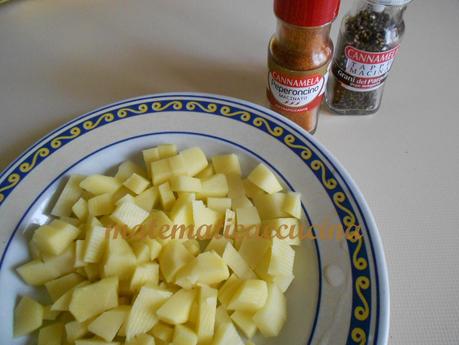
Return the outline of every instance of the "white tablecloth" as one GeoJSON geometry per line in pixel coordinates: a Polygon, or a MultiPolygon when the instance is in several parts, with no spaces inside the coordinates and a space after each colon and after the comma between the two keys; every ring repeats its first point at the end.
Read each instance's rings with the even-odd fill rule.
{"type": "MultiPolygon", "coordinates": [[[[32,143],[50,130],[78,115],[110,102],[138,95],[170,91],[199,91],[223,94],[265,105],[266,45],[275,25],[270,0],[231,1],[193,0],[182,1],[123,0],[13,0],[0,8],[0,170],[32,143]]],[[[330,149],[349,171],[361,189],[373,211],[381,232],[389,265],[391,292],[391,318],[390,345],[459,344],[459,110],[459,4],[458,0],[414,0],[406,14],[407,33],[387,84],[383,105],[377,115],[364,117],[340,117],[322,113],[316,137],[330,149]]],[[[340,16],[334,27],[334,39],[342,15],[350,6],[350,1],[344,0],[340,16]]]]}

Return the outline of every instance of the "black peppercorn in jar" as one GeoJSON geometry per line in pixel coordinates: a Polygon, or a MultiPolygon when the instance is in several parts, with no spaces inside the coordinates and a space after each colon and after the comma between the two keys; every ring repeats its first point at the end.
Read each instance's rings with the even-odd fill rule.
{"type": "Polygon", "coordinates": [[[351,12],[345,16],[342,23],[332,67],[332,72],[327,86],[326,101],[331,110],[340,114],[351,114],[360,115],[371,114],[377,111],[382,99],[384,84],[398,50],[404,30],[403,14],[410,0],[359,0],[351,12]]]}

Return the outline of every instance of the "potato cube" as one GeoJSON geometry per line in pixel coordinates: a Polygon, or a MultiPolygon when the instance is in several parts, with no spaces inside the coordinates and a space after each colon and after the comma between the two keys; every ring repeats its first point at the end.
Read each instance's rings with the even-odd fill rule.
{"type": "Polygon", "coordinates": [[[290,215],[281,209],[283,205],[287,194],[283,193],[275,193],[273,194],[261,194],[257,196],[253,199],[254,204],[258,211],[260,216],[262,220],[269,219],[287,217],[290,215]]]}
{"type": "Polygon", "coordinates": [[[191,176],[195,176],[203,170],[208,166],[208,162],[206,157],[204,153],[200,148],[196,147],[192,147],[184,150],[180,153],[183,157],[187,171],[187,175],[191,176]]]}
{"type": "Polygon", "coordinates": [[[212,164],[216,173],[233,174],[241,175],[241,169],[238,156],[233,153],[232,154],[220,155],[212,157],[212,164]]]}
{"type": "Polygon", "coordinates": [[[88,200],[88,215],[96,217],[99,216],[107,215],[113,212],[115,206],[112,193],[105,193],[93,197],[88,200]]]}
{"type": "Polygon", "coordinates": [[[166,182],[173,174],[170,164],[170,160],[168,158],[155,161],[150,163],[150,169],[153,185],[157,185],[166,182]]]}
{"type": "Polygon", "coordinates": [[[226,245],[222,255],[223,260],[238,277],[245,280],[250,279],[255,279],[256,275],[250,268],[239,253],[233,246],[229,241],[226,245]]]}
{"type": "Polygon", "coordinates": [[[81,198],[72,206],[72,210],[73,214],[75,214],[80,221],[85,221],[88,215],[88,203],[85,199],[81,198]]]}
{"type": "Polygon", "coordinates": [[[272,194],[283,190],[282,186],[275,175],[263,164],[259,164],[256,168],[254,168],[247,178],[251,182],[267,193],[272,194]]]}
{"type": "Polygon", "coordinates": [[[259,196],[260,195],[262,195],[267,194],[264,191],[254,184],[249,180],[248,179],[244,179],[243,182],[244,189],[245,191],[245,195],[250,198],[253,199],[259,196]]]}
{"type": "Polygon", "coordinates": [[[37,246],[40,252],[55,256],[61,254],[78,236],[80,231],[77,227],[59,220],[54,220],[48,225],[44,225],[35,230],[32,240],[37,246]]]}
{"type": "Polygon", "coordinates": [[[155,345],[155,340],[151,335],[147,334],[140,334],[137,336],[132,340],[128,342],[125,342],[124,345],[155,345]]]}
{"type": "Polygon", "coordinates": [[[150,182],[145,178],[138,174],[134,173],[123,182],[123,186],[124,186],[137,195],[138,195],[148,188],[150,184],[150,182]]]}
{"type": "Polygon", "coordinates": [[[225,197],[228,193],[228,185],[226,177],[224,174],[216,174],[212,176],[201,180],[201,194],[206,197],[225,197]]]}
{"type": "Polygon", "coordinates": [[[218,308],[217,306],[215,321],[215,328],[218,328],[218,326],[224,323],[231,323],[232,321],[230,317],[227,312],[226,308],[222,305],[221,304],[218,308]]]}
{"type": "Polygon", "coordinates": [[[224,198],[208,197],[207,200],[207,205],[209,208],[221,213],[225,213],[227,209],[231,209],[231,199],[229,198],[224,198]]]}
{"type": "Polygon", "coordinates": [[[51,310],[51,306],[49,305],[47,305],[43,307],[44,309],[43,316],[43,320],[47,320],[51,321],[56,320],[56,318],[60,315],[60,311],[55,311],[51,310]]]}
{"type": "Polygon", "coordinates": [[[109,342],[113,340],[117,334],[122,325],[127,318],[130,308],[127,306],[121,306],[116,308],[106,311],[100,315],[88,325],[88,330],[94,334],[109,342]]]}
{"type": "Polygon", "coordinates": [[[57,278],[74,270],[75,250],[75,245],[70,245],[61,255],[50,257],[44,261],[38,260],[33,260],[17,268],[18,273],[27,284],[32,285],[42,285],[49,281],[57,278]]]}
{"type": "Polygon", "coordinates": [[[252,279],[241,282],[242,283],[231,299],[228,305],[228,310],[238,310],[250,312],[255,312],[263,307],[266,302],[268,295],[268,290],[266,282],[262,280],[252,279]]]}
{"type": "Polygon", "coordinates": [[[208,166],[201,171],[201,172],[194,176],[200,179],[203,179],[211,176],[215,174],[215,172],[212,165],[208,165],[208,166]]]}
{"type": "Polygon", "coordinates": [[[283,211],[296,218],[299,219],[301,218],[301,197],[299,193],[292,192],[288,192],[285,198],[282,208],[283,211]]]}
{"type": "Polygon", "coordinates": [[[40,329],[38,337],[38,345],[61,345],[64,335],[64,324],[62,323],[55,323],[44,327],[40,329]]]}
{"type": "Polygon", "coordinates": [[[185,248],[181,242],[177,241],[171,241],[165,245],[160,254],[159,259],[160,268],[161,272],[165,279],[169,283],[173,281],[177,273],[183,267],[194,259],[193,255],[185,248]]]}
{"type": "Polygon", "coordinates": [[[171,157],[177,154],[177,146],[174,144],[161,144],[156,148],[158,148],[159,156],[161,159],[171,157]]]}
{"type": "Polygon", "coordinates": [[[157,315],[161,321],[169,324],[176,325],[186,323],[189,319],[190,311],[195,298],[195,290],[190,290],[182,289],[177,292],[164,303],[157,311],[157,315]]]}
{"type": "Polygon", "coordinates": [[[43,320],[43,314],[44,310],[42,305],[31,298],[24,295],[19,302],[15,309],[14,316],[14,337],[19,337],[28,334],[41,327],[43,320]]]}
{"type": "Polygon", "coordinates": [[[71,302],[73,294],[76,288],[85,286],[89,284],[89,282],[87,281],[83,281],[72,288],[68,290],[54,302],[51,306],[51,310],[54,311],[67,311],[69,310],[69,306],[71,302]]]}
{"type": "Polygon", "coordinates": [[[167,344],[172,340],[174,331],[173,327],[170,326],[161,322],[158,322],[153,328],[150,334],[154,335],[154,337],[162,343],[167,344]]]}
{"type": "Polygon", "coordinates": [[[294,260],[295,256],[295,252],[286,241],[281,240],[277,239],[273,239],[272,243],[271,252],[271,256],[269,265],[267,273],[272,276],[281,275],[287,275],[292,274],[293,270],[294,260]]]}
{"type": "Polygon", "coordinates": [[[232,208],[235,210],[239,208],[247,208],[252,207],[254,206],[252,202],[244,195],[236,198],[234,198],[232,200],[232,208]]]}
{"type": "Polygon", "coordinates": [[[151,256],[149,244],[145,242],[143,238],[142,237],[141,242],[137,242],[131,243],[131,247],[137,259],[137,264],[142,264],[146,263],[150,261],[150,256],[151,256]]]}
{"type": "Polygon", "coordinates": [[[86,321],[81,323],[75,320],[76,321],[71,321],[65,324],[65,329],[67,340],[68,342],[73,343],[74,341],[83,337],[88,333],[88,327],[89,321],[86,321]]]}
{"type": "Polygon", "coordinates": [[[182,176],[173,176],[170,181],[171,186],[171,190],[175,192],[184,192],[199,193],[201,190],[201,180],[197,178],[186,176],[180,175],[182,176]]]}
{"type": "Polygon", "coordinates": [[[225,280],[229,277],[229,271],[227,266],[220,256],[214,252],[205,252],[193,258],[189,263],[179,270],[176,276],[176,284],[184,288],[189,288],[194,285],[201,284],[211,285],[219,283],[225,280]]]}
{"type": "Polygon", "coordinates": [[[274,219],[266,220],[262,222],[263,231],[268,232],[271,236],[283,241],[290,245],[299,245],[301,241],[300,240],[300,225],[298,219],[294,218],[278,218],[274,219]]]}
{"type": "Polygon", "coordinates": [[[241,285],[242,284],[242,280],[238,278],[235,274],[232,274],[224,283],[220,288],[218,292],[218,299],[223,306],[227,307],[231,300],[234,295],[241,285]]]}
{"type": "Polygon", "coordinates": [[[80,183],[86,177],[79,175],[73,175],[69,177],[67,182],[59,196],[50,214],[57,217],[66,216],[70,216],[72,212],[72,207],[78,200],[81,196],[82,190],[80,187],[80,183]]]}
{"type": "Polygon", "coordinates": [[[137,292],[144,285],[149,282],[155,285],[157,285],[159,281],[159,265],[156,263],[145,263],[136,267],[130,281],[130,291],[137,292]]]}
{"type": "Polygon", "coordinates": [[[256,312],[253,318],[253,320],[264,337],[273,337],[279,334],[287,318],[287,307],[286,298],[275,284],[268,284],[268,298],[263,308],[256,312]]]}
{"type": "Polygon", "coordinates": [[[121,187],[121,182],[117,179],[113,177],[96,174],[97,175],[92,175],[87,177],[81,181],[80,186],[83,189],[91,193],[91,194],[98,195],[108,193],[113,193],[121,187]]]}
{"type": "Polygon", "coordinates": [[[78,322],[82,322],[105,311],[118,306],[118,278],[110,277],[82,287],[78,287],[74,290],[71,301],[69,306],[69,310],[78,322]]]}
{"type": "Polygon", "coordinates": [[[150,249],[150,261],[152,261],[158,258],[162,249],[162,246],[157,240],[153,239],[146,239],[146,242],[150,249]]]}
{"type": "Polygon", "coordinates": [[[213,236],[213,235],[217,230],[222,221],[222,215],[218,212],[204,206],[203,201],[193,201],[192,203],[193,221],[194,225],[195,233],[198,239],[207,239],[213,236]]]}
{"type": "Polygon", "coordinates": [[[188,251],[194,256],[196,256],[199,254],[200,254],[201,249],[199,241],[193,239],[191,240],[187,240],[183,241],[183,244],[188,251]]]}
{"type": "Polygon", "coordinates": [[[105,277],[117,276],[121,280],[125,280],[129,278],[132,274],[134,270],[137,263],[137,259],[131,248],[127,242],[122,238],[110,238],[107,243],[107,245],[102,263],[102,275],[105,277]]]}
{"type": "Polygon", "coordinates": [[[236,219],[238,227],[241,226],[245,228],[243,229],[249,231],[251,227],[261,224],[261,220],[256,207],[252,206],[249,207],[241,208],[236,209],[236,219]]]}
{"type": "Polygon", "coordinates": [[[177,199],[174,203],[169,213],[172,220],[173,224],[178,226],[183,225],[186,227],[193,224],[193,216],[192,203],[195,199],[195,193],[182,193],[177,199]]]}
{"type": "Polygon", "coordinates": [[[174,194],[171,189],[170,186],[169,182],[166,182],[158,186],[159,196],[160,201],[163,209],[167,211],[169,211],[171,208],[176,199],[174,194]]]}
{"type": "Polygon", "coordinates": [[[84,252],[83,261],[86,263],[98,263],[102,259],[107,241],[107,229],[103,227],[99,226],[92,226],[88,229],[84,243],[84,252]]]}
{"type": "Polygon", "coordinates": [[[245,196],[245,191],[244,187],[243,182],[240,175],[238,174],[233,173],[229,173],[225,175],[226,177],[227,182],[228,186],[228,197],[235,199],[245,196]]]}
{"type": "Polygon", "coordinates": [[[228,238],[222,237],[221,238],[213,237],[208,244],[205,250],[206,251],[214,251],[221,256],[223,255],[226,245],[231,242],[228,238]]]}
{"type": "Polygon", "coordinates": [[[266,252],[270,249],[271,241],[263,238],[245,238],[242,242],[240,247],[239,252],[248,265],[251,269],[255,269],[263,258],[266,252]]]}
{"type": "Polygon", "coordinates": [[[222,234],[224,238],[229,239],[231,239],[236,229],[236,214],[234,211],[227,209],[225,213],[225,217],[224,222],[222,234]]]}
{"type": "Polygon", "coordinates": [[[76,273],[72,273],[50,281],[45,284],[47,290],[49,295],[53,301],[55,301],[60,298],[63,294],[72,288],[80,283],[84,280],[82,276],[76,273]]]}
{"type": "Polygon", "coordinates": [[[175,345],[197,345],[198,338],[195,332],[189,328],[185,326],[181,325],[176,325],[174,332],[174,334],[172,344],[175,345]]]}
{"type": "Polygon", "coordinates": [[[137,164],[129,160],[127,160],[119,165],[115,178],[118,180],[122,183],[126,181],[132,174],[136,174],[142,176],[142,177],[146,177],[146,173],[142,167],[141,167],[137,164]]]}
{"type": "Polygon", "coordinates": [[[221,324],[217,327],[214,339],[211,345],[245,345],[239,334],[234,326],[230,321],[225,323],[221,324]]]}
{"type": "Polygon", "coordinates": [[[253,317],[253,313],[242,311],[235,311],[231,316],[231,318],[236,326],[241,330],[246,337],[250,339],[251,338],[255,335],[257,329],[256,325],[252,319],[253,317]]]}
{"type": "Polygon", "coordinates": [[[285,293],[290,286],[293,281],[295,277],[292,272],[291,274],[279,275],[277,275],[274,277],[272,282],[277,285],[282,292],[285,293]]]}
{"type": "Polygon", "coordinates": [[[111,219],[113,219],[116,223],[122,225],[126,225],[130,229],[134,229],[138,225],[142,224],[146,220],[149,215],[149,213],[140,207],[133,203],[124,203],[117,206],[115,210],[111,215],[111,219]]]}
{"type": "Polygon", "coordinates": [[[135,299],[128,317],[126,325],[126,339],[129,341],[138,335],[150,331],[158,321],[158,317],[156,315],[156,311],[172,294],[171,292],[149,285],[144,285],[141,289],[135,299]]]}
{"type": "Polygon", "coordinates": [[[146,211],[149,212],[155,207],[156,207],[159,201],[159,194],[157,188],[158,187],[150,187],[135,197],[134,200],[135,203],[146,211]]]}
{"type": "Polygon", "coordinates": [[[204,285],[199,287],[198,296],[198,317],[196,327],[196,332],[198,337],[198,341],[200,344],[204,344],[208,343],[212,340],[214,333],[215,318],[216,314],[217,300],[217,290],[204,285]]]}

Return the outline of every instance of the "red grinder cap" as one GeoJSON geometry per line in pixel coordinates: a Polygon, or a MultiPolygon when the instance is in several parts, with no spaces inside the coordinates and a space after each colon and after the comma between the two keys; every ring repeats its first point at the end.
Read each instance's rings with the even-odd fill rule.
{"type": "Polygon", "coordinates": [[[340,0],[274,0],[274,11],[277,17],[290,24],[301,26],[320,26],[328,23],[334,20],[337,16],[340,4],[340,0]]]}

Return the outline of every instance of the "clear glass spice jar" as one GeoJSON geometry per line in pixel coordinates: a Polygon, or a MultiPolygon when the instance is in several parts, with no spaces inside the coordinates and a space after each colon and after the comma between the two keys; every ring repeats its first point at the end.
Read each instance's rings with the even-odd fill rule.
{"type": "Polygon", "coordinates": [[[406,6],[411,0],[359,0],[348,14],[343,19],[332,66],[332,70],[327,87],[326,102],[330,109],[336,113],[348,115],[363,115],[375,113],[379,109],[383,94],[384,84],[400,45],[405,28],[403,17],[406,6]]]}

